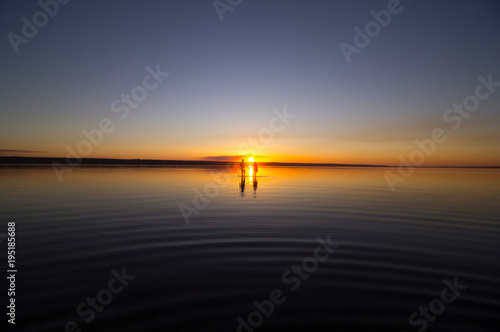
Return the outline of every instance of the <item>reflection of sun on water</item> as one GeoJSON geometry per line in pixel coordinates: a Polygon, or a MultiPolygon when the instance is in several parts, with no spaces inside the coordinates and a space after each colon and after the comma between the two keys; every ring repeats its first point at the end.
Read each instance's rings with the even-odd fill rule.
{"type": "MultiPolygon", "coordinates": [[[[249,182],[252,183],[253,181],[253,165],[249,165],[249,182]]],[[[252,163],[253,161],[254,163],[254,159],[253,157],[249,157],[248,162],[252,163]]]]}
{"type": "Polygon", "coordinates": [[[249,167],[249,175],[248,173],[249,178],[249,182],[252,183],[253,181],[253,167],[251,164],[249,167]]]}

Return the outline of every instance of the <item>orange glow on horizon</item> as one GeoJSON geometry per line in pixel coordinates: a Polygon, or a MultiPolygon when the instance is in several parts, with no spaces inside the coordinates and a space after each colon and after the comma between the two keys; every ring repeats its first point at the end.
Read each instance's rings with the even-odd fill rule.
{"type": "MultiPolygon", "coordinates": [[[[111,141],[111,136],[109,143],[93,147],[90,153],[80,155],[84,158],[175,160],[237,162],[243,159],[251,163],[258,159],[260,164],[272,162],[293,163],[322,163],[345,164],[381,165],[398,166],[401,162],[399,158],[401,156],[407,161],[418,148],[414,142],[397,142],[389,144],[381,143],[360,143],[344,142],[340,144],[310,144],[306,141],[299,141],[295,144],[274,144],[261,151],[262,155],[256,154],[243,154],[233,146],[217,148],[210,146],[193,146],[188,143],[184,145],[163,144],[146,142],[142,144],[137,142],[126,143],[111,141]]],[[[497,146],[493,144],[473,145],[464,145],[462,140],[455,141],[451,140],[435,148],[439,151],[426,157],[421,166],[473,166],[496,167],[500,166],[500,157],[497,146]]],[[[75,157],[74,153],[69,153],[65,148],[66,144],[78,153],[78,139],[72,139],[58,144],[52,142],[39,146],[24,144],[17,145],[11,150],[0,150],[0,156],[10,156],[56,158],[75,157]]]]}

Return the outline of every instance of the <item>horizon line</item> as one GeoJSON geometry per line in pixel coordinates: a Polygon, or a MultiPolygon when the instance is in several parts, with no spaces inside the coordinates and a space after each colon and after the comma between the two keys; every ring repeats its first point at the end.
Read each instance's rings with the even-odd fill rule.
{"type": "MultiPolygon", "coordinates": [[[[174,163],[183,163],[191,166],[218,165],[229,163],[238,163],[238,160],[190,160],[168,159],[149,159],[135,158],[131,159],[115,158],[81,158],[81,160],[77,165],[71,164],[73,166],[82,165],[94,165],[88,161],[93,161],[101,165],[118,165],[124,162],[129,165],[149,165],[146,163],[157,163],[156,165],[161,166],[161,163],[166,166],[174,166],[174,163]]],[[[273,166],[271,165],[284,166],[326,166],[349,167],[372,167],[397,168],[401,165],[368,164],[358,163],[311,162],[291,162],[269,161],[263,161],[258,164],[273,166]]],[[[66,163],[66,157],[42,157],[20,156],[0,156],[0,164],[8,165],[19,164],[28,165],[32,164],[44,165],[62,161],[66,163]],[[38,164],[33,162],[38,160],[38,164]]],[[[476,166],[466,165],[458,166],[436,165],[428,165],[424,166],[411,166],[415,168],[500,168],[500,165],[496,166],[476,166]]],[[[153,166],[156,164],[148,164],[153,166]]]]}

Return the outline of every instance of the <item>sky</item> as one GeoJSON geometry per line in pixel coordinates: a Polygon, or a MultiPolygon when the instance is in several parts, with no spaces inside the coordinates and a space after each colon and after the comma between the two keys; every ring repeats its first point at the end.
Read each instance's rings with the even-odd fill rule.
{"type": "Polygon", "coordinates": [[[306,0],[302,1],[228,0],[111,1],[102,0],[58,2],[54,0],[28,1],[3,0],[0,4],[0,155],[7,156],[115,158],[189,160],[226,160],[252,154],[258,161],[350,163],[397,165],[406,160],[426,166],[500,166],[500,82],[500,65],[500,4],[496,1],[429,0],[351,1],[306,0]],[[465,111],[452,110],[466,101],[470,104],[465,111]]]}

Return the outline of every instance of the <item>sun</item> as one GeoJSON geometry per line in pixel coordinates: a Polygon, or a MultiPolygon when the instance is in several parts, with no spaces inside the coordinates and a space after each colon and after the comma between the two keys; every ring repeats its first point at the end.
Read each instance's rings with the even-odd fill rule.
{"type": "Polygon", "coordinates": [[[254,162],[254,158],[253,157],[249,157],[248,162],[254,162]]]}

